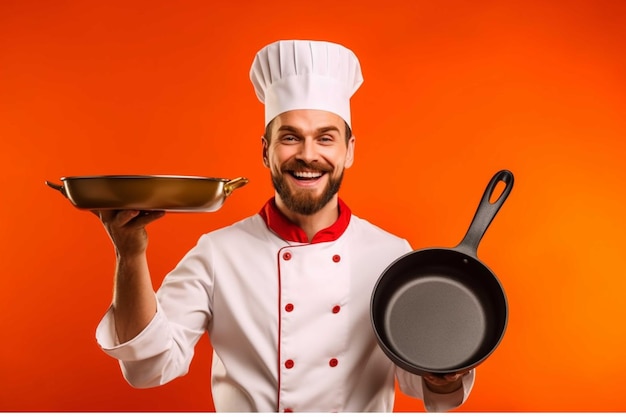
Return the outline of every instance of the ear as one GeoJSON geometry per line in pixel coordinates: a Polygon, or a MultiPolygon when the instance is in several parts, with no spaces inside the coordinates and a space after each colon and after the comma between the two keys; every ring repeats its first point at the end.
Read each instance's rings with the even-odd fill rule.
{"type": "Polygon", "coordinates": [[[269,144],[268,143],[267,139],[263,136],[261,137],[262,143],[262,155],[263,165],[268,168],[269,168],[268,149],[269,144]]]}
{"type": "Polygon", "coordinates": [[[356,138],[353,134],[348,141],[346,159],[344,167],[347,168],[351,167],[354,162],[354,160],[355,146],[356,138]]]}

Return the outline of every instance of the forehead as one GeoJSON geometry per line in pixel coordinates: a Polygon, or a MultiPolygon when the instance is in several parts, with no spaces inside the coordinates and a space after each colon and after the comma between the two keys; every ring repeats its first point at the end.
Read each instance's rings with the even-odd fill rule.
{"type": "Polygon", "coordinates": [[[288,126],[304,133],[312,133],[324,129],[332,127],[336,129],[342,136],[345,132],[345,123],[343,119],[335,113],[319,110],[292,110],[279,114],[271,123],[271,133],[274,134],[282,128],[280,127],[288,126]]]}

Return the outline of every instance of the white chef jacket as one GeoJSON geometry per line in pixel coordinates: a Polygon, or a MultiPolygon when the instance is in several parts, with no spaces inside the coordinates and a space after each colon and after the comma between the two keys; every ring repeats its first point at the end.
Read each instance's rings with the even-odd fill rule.
{"type": "Polygon", "coordinates": [[[423,399],[427,411],[445,411],[464,403],[474,383],[474,371],[463,378],[463,389],[451,394],[434,394],[425,388],[422,378],[397,368],[377,345],[369,313],[371,293],[378,278],[388,265],[412,249],[407,241],[391,234],[352,214],[343,201],[339,200],[340,216],[334,225],[318,233],[310,244],[303,231],[284,217],[271,198],[259,213],[227,227],[205,234],[165,278],[157,293],[157,313],[146,328],[132,340],[119,344],[116,337],[113,311],[109,309],[95,331],[98,343],[106,353],[119,360],[124,377],[132,386],[144,388],[161,385],[187,373],[197,341],[207,331],[213,348],[212,391],[216,411],[261,412],[289,411],[354,412],[358,411],[389,412],[393,409],[395,375],[402,391],[408,395],[423,399]]]}

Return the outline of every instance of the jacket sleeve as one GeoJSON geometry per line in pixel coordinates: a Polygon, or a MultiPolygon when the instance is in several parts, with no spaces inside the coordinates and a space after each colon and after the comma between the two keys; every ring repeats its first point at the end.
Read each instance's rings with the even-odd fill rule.
{"type": "Polygon", "coordinates": [[[396,376],[401,391],[405,394],[413,397],[422,399],[424,404],[425,410],[429,412],[443,412],[451,410],[460,406],[466,401],[473,387],[475,379],[475,370],[471,370],[467,375],[463,376],[462,382],[463,382],[462,388],[454,392],[447,394],[439,394],[429,391],[421,376],[413,374],[396,367],[396,376]]]}
{"type": "Polygon", "coordinates": [[[193,356],[195,345],[206,330],[212,316],[212,273],[207,254],[211,252],[208,242],[201,238],[200,242],[183,258],[173,271],[168,274],[156,294],[157,304],[157,311],[151,322],[134,338],[124,343],[120,344],[116,336],[113,311],[110,307],[96,328],[96,339],[103,351],[112,357],[118,359],[124,376],[131,386],[141,388],[153,387],[164,384],[187,373],[193,356]]]}
{"type": "Polygon", "coordinates": [[[173,362],[172,348],[174,341],[170,336],[172,332],[160,304],[157,300],[157,312],[146,328],[134,338],[120,345],[115,333],[115,324],[112,308],[108,310],[96,329],[96,340],[103,351],[110,356],[118,360],[124,377],[130,385],[136,388],[147,388],[162,385],[179,376],[183,375],[187,372],[189,363],[191,359],[184,349],[179,350],[180,356],[173,362]],[[179,366],[172,366],[176,362],[187,365],[179,366]]]}

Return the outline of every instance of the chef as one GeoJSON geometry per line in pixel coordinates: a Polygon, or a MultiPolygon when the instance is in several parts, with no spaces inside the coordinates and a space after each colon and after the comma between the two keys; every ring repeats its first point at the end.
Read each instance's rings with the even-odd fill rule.
{"type": "Polygon", "coordinates": [[[258,52],[249,71],[252,83],[265,111],[265,132],[261,140],[263,164],[268,168],[276,193],[254,215],[229,226],[205,234],[164,279],[157,293],[153,291],[146,253],[147,241],[146,225],[162,216],[162,212],[141,213],[131,210],[97,212],[114,244],[117,254],[113,302],[96,329],[97,341],[106,354],[118,359],[125,379],[134,387],[157,387],[187,373],[198,339],[208,332],[213,349],[212,392],[216,411],[261,412],[317,411],[322,412],[389,412],[393,409],[395,380],[403,392],[422,400],[427,411],[447,411],[464,403],[474,384],[474,371],[442,377],[412,375],[396,367],[378,347],[369,317],[369,302],[376,279],[391,262],[411,250],[409,243],[356,216],[338,195],[344,172],[354,163],[355,138],[351,130],[350,98],[363,82],[359,61],[352,51],[338,44],[319,41],[290,40],[271,43],[258,52]]]}

